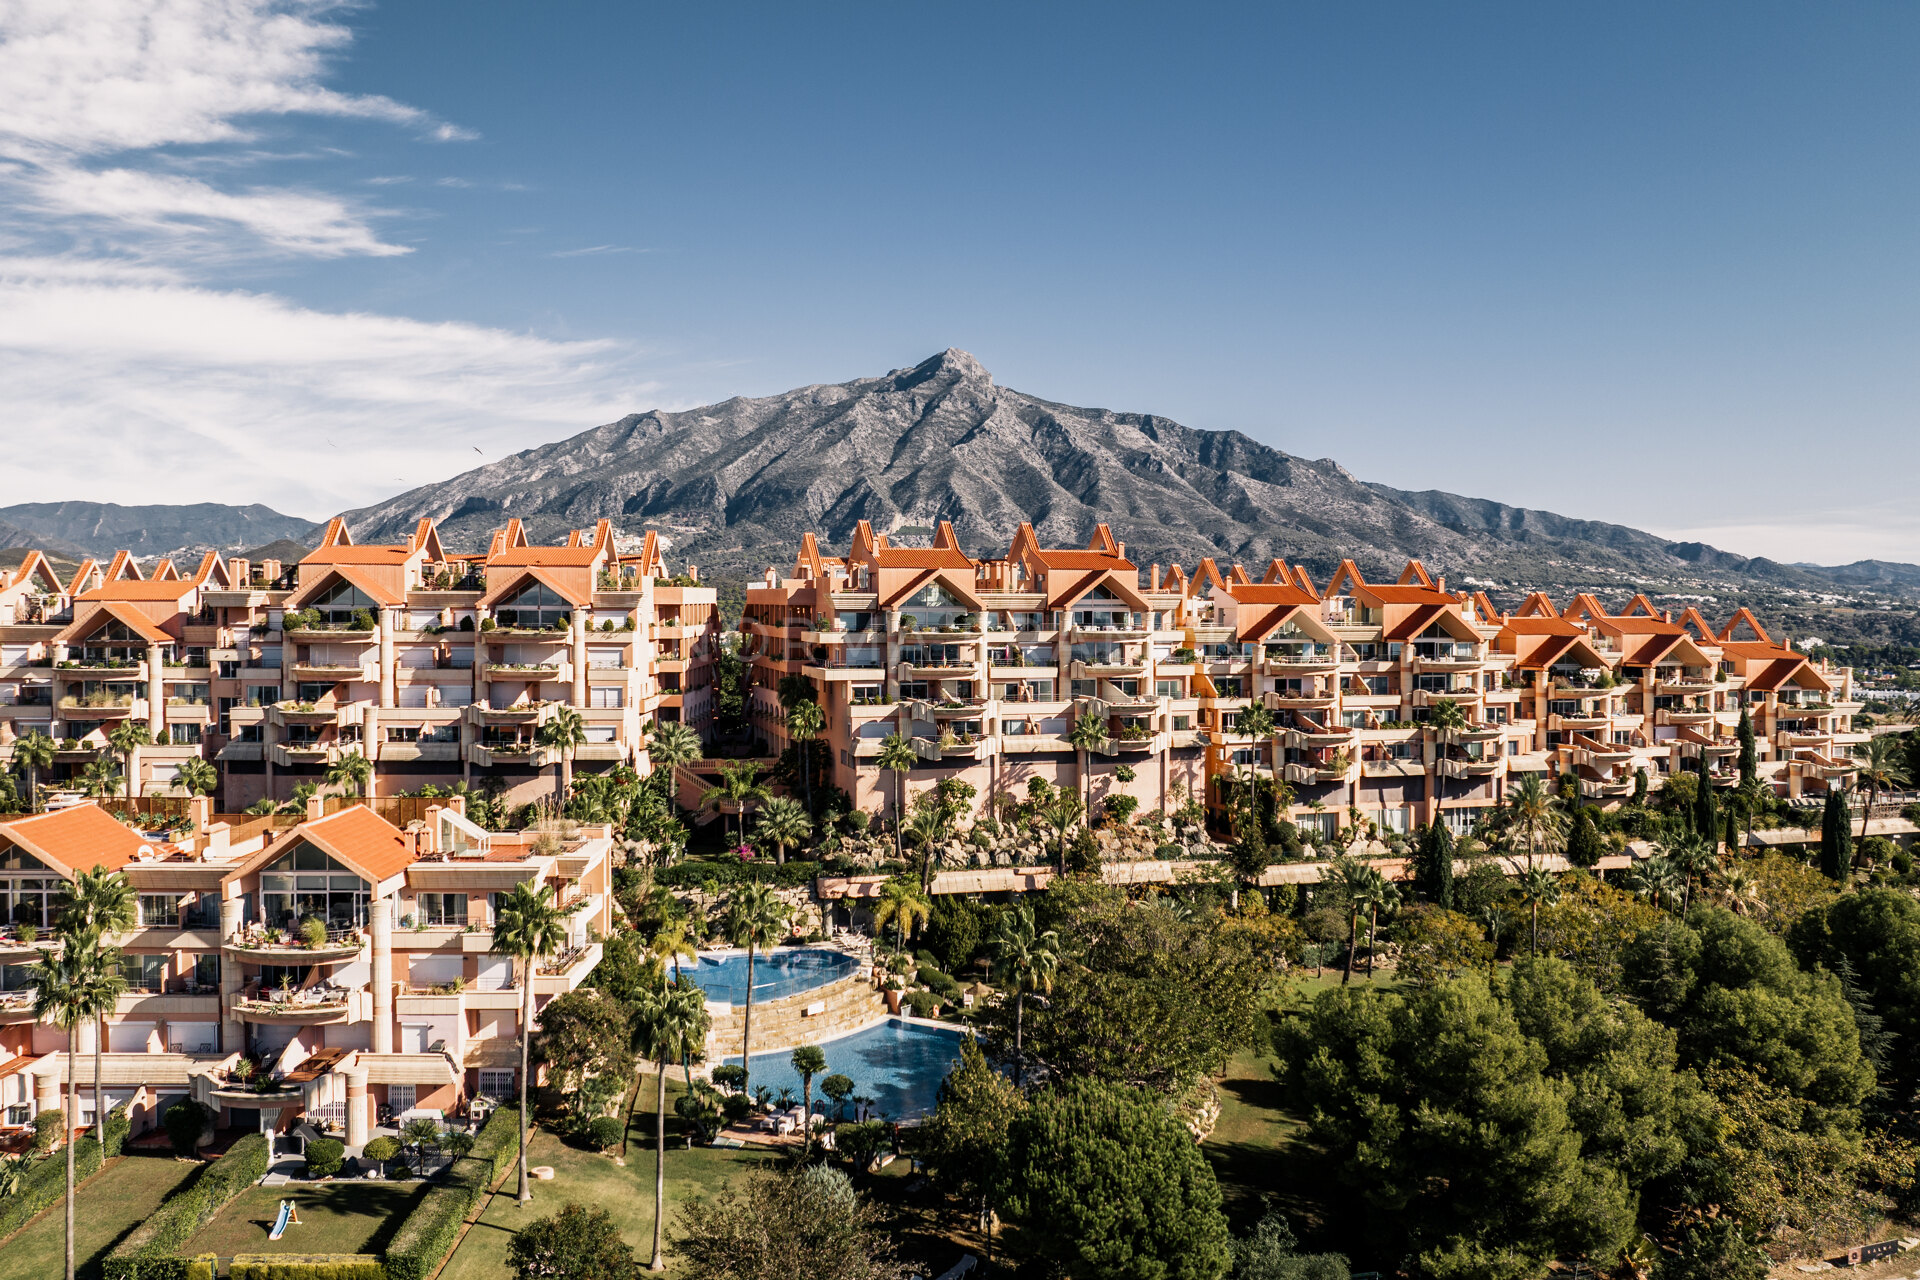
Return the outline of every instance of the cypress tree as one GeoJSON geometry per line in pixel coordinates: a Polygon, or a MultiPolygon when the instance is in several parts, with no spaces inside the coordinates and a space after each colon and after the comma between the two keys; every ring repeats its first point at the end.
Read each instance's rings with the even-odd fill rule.
{"type": "Polygon", "coordinates": [[[1693,820],[1695,832],[1702,838],[1710,840],[1716,837],[1720,826],[1716,809],[1713,784],[1703,759],[1697,772],[1698,788],[1696,793],[1693,820]]]}
{"type": "Polygon", "coordinates": [[[1590,868],[1596,866],[1603,852],[1603,844],[1599,832],[1588,808],[1582,808],[1576,812],[1572,830],[1568,837],[1566,856],[1572,865],[1590,868]]]}
{"type": "Polygon", "coordinates": [[[1823,814],[1820,849],[1821,869],[1831,880],[1844,881],[1850,872],[1852,853],[1850,810],[1840,792],[1829,789],[1823,814]]]}
{"type": "Polygon", "coordinates": [[[1453,838],[1443,822],[1437,820],[1421,832],[1418,848],[1419,856],[1416,872],[1417,887],[1426,898],[1446,910],[1453,910],[1453,862],[1455,850],[1453,838]]]}
{"type": "Polygon", "coordinates": [[[1741,846],[1739,838],[1738,822],[1734,810],[1730,808],[1724,812],[1724,823],[1723,840],[1730,853],[1737,851],[1741,846]]]}
{"type": "Polygon", "coordinates": [[[1748,705],[1743,701],[1737,733],[1739,745],[1738,768],[1742,790],[1751,790],[1757,777],[1757,761],[1755,737],[1748,705]]]}
{"type": "Polygon", "coordinates": [[[1647,798],[1649,783],[1647,771],[1643,766],[1635,769],[1634,782],[1634,789],[1631,800],[1632,804],[1637,806],[1644,805],[1647,798]]]}

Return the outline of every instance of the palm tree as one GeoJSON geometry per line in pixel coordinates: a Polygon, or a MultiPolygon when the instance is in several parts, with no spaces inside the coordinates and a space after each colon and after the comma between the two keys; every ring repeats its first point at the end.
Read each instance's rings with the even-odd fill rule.
{"type": "MultiPolygon", "coordinates": [[[[936,803],[918,805],[906,831],[921,849],[921,870],[920,881],[923,892],[930,888],[932,854],[937,845],[944,837],[949,819],[945,806],[936,803]]],[[[922,792],[922,802],[928,800],[929,793],[922,792]]]]}
{"type": "Polygon", "coordinates": [[[1669,859],[1656,855],[1630,869],[1626,878],[1626,887],[1637,895],[1646,899],[1657,907],[1672,910],[1682,903],[1684,887],[1681,874],[1669,859]]]}
{"type": "Polygon", "coordinates": [[[1545,785],[1540,774],[1531,772],[1522,775],[1509,789],[1509,829],[1513,839],[1527,850],[1529,870],[1533,869],[1538,855],[1555,853],[1564,846],[1566,827],[1565,815],[1545,785]]]}
{"type": "Polygon", "coordinates": [[[670,803],[674,793],[671,777],[673,769],[703,758],[703,748],[698,734],[689,726],[681,722],[665,722],[655,721],[650,729],[649,755],[655,770],[665,768],[668,781],[665,790],[670,803]]]}
{"type": "Polygon", "coordinates": [[[357,750],[352,750],[340,756],[336,762],[328,767],[324,776],[325,784],[346,790],[351,788],[363,799],[367,798],[374,772],[372,762],[357,750]]]}
{"type": "Polygon", "coordinates": [[[672,967],[676,979],[679,975],[679,962],[682,957],[692,960],[697,959],[698,950],[690,936],[687,918],[682,914],[674,913],[659,926],[647,948],[649,956],[660,962],[662,969],[662,990],[667,986],[667,967],[672,967]]]}
{"type": "Polygon", "coordinates": [[[1337,856],[1331,861],[1335,874],[1340,880],[1349,900],[1349,937],[1342,986],[1350,983],[1357,942],[1357,918],[1371,890],[1371,881],[1380,877],[1374,868],[1349,857],[1337,856]]]}
{"type": "Polygon", "coordinates": [[[191,795],[198,796],[210,794],[218,785],[218,770],[208,761],[197,756],[183,761],[179,768],[176,779],[177,783],[191,795]]]}
{"type": "Polygon", "coordinates": [[[720,781],[706,792],[702,800],[702,808],[722,809],[725,804],[733,805],[740,824],[740,833],[744,838],[744,821],[747,805],[753,801],[766,802],[772,798],[769,789],[757,780],[758,766],[750,762],[735,762],[727,761],[720,764],[720,781]]]}
{"type": "Polygon", "coordinates": [[[110,761],[103,755],[91,761],[85,766],[79,779],[83,793],[90,797],[103,799],[112,793],[120,776],[110,761]]]}
{"type": "Polygon", "coordinates": [[[765,951],[784,939],[790,924],[792,911],[788,903],[779,897],[771,885],[756,882],[739,887],[729,896],[725,920],[727,934],[734,945],[746,947],[748,960],[745,1009],[743,1017],[742,1088],[746,1088],[746,1073],[750,1072],[750,1034],[753,999],[753,982],[756,952],[765,951]]]}
{"type": "Polygon", "coordinates": [[[438,1145],[441,1136],[439,1126],[433,1119],[423,1116],[417,1116],[402,1127],[399,1137],[403,1146],[412,1150],[415,1155],[419,1172],[424,1176],[427,1147],[438,1145]]]}
{"type": "Polygon", "coordinates": [[[1697,876],[1703,881],[1719,869],[1720,863],[1715,835],[1693,833],[1662,843],[1659,850],[1682,877],[1682,914],[1690,910],[1692,889],[1697,876]]]}
{"type": "Polygon", "coordinates": [[[825,720],[824,713],[817,703],[809,699],[796,702],[786,714],[785,724],[790,740],[794,743],[800,769],[807,810],[810,814],[812,808],[810,767],[812,753],[811,744],[824,727],[825,720]]]}
{"type": "Polygon", "coordinates": [[[812,824],[805,809],[797,802],[789,798],[770,798],[761,809],[755,833],[763,840],[775,846],[777,863],[784,864],[787,850],[803,843],[812,832],[812,824]]]}
{"type": "MultiPolygon", "coordinates": [[[[1262,703],[1250,703],[1237,713],[1234,733],[1256,739],[1274,738],[1279,730],[1278,717],[1262,703]]],[[[1255,768],[1250,764],[1248,794],[1252,808],[1258,813],[1257,789],[1254,785],[1256,774],[1255,768]]],[[[1276,788],[1278,784],[1278,754],[1277,749],[1274,754],[1272,771],[1276,788]]]]}
{"type": "Polygon", "coordinates": [[[519,1114],[520,1144],[518,1203],[527,1204],[532,1199],[526,1154],[530,1035],[534,1013],[534,981],[539,960],[560,951],[566,944],[565,913],[557,907],[551,886],[541,885],[536,891],[527,880],[516,883],[497,910],[491,952],[520,962],[523,995],[520,1022],[519,1114]]]}
{"type": "Polygon", "coordinates": [[[896,950],[903,951],[905,934],[927,921],[930,916],[931,903],[913,882],[903,877],[895,877],[885,885],[872,913],[873,924],[876,929],[883,929],[890,924],[896,928],[896,950]]]}
{"type": "Polygon", "coordinates": [[[879,767],[892,772],[895,779],[895,816],[896,858],[903,858],[901,829],[905,821],[905,776],[918,762],[918,754],[907,739],[896,732],[883,738],[876,762],[879,767]]]}
{"type": "Polygon", "coordinates": [[[558,771],[556,775],[557,791],[557,810],[563,810],[571,786],[575,750],[586,742],[585,719],[577,709],[563,705],[556,710],[552,718],[539,728],[537,736],[540,745],[559,751],[558,771]]]}
{"type": "Polygon", "coordinates": [[[1024,1065],[1023,1048],[1024,1002],[1030,992],[1050,993],[1062,950],[1055,930],[1036,931],[1032,908],[1022,904],[1001,915],[991,946],[995,981],[1004,989],[1012,991],[1015,1001],[1014,1081],[1017,1087],[1022,1083],[1024,1065]]]}
{"type": "Polygon", "coordinates": [[[1468,717],[1457,701],[1451,698],[1440,698],[1429,709],[1426,725],[1437,733],[1463,730],[1469,727],[1468,717]]]}
{"type": "Polygon", "coordinates": [[[828,1064],[823,1050],[814,1045],[802,1045],[794,1049],[790,1060],[792,1068],[801,1076],[803,1083],[803,1161],[810,1155],[812,1126],[811,1091],[814,1076],[828,1071],[828,1064]]]}
{"type": "Polygon", "coordinates": [[[1558,900],[1560,891],[1559,881],[1552,873],[1543,868],[1530,868],[1519,878],[1519,887],[1522,898],[1528,903],[1530,912],[1530,955],[1537,955],[1538,911],[1542,904],[1551,905],[1558,900]]]}
{"type": "Polygon", "coordinates": [[[1067,740],[1079,753],[1081,779],[1084,805],[1091,813],[1091,751],[1107,742],[1110,736],[1105,720],[1089,711],[1083,713],[1078,717],[1067,735],[1067,740]]]}
{"type": "Polygon", "coordinates": [[[1400,897],[1397,887],[1387,881],[1377,868],[1367,867],[1367,876],[1355,902],[1366,910],[1369,916],[1369,952],[1367,975],[1371,981],[1374,970],[1374,954],[1376,945],[1378,916],[1382,910],[1390,911],[1398,905],[1400,897]]]}
{"type": "Polygon", "coordinates": [[[48,735],[36,729],[24,734],[15,741],[13,748],[13,761],[25,770],[28,784],[27,807],[29,814],[35,810],[37,801],[37,774],[39,769],[52,766],[55,758],[56,745],[48,735]]]}
{"type": "Polygon", "coordinates": [[[152,732],[146,723],[129,719],[116,724],[107,734],[107,740],[111,749],[121,757],[126,798],[130,801],[134,798],[137,784],[137,760],[139,748],[153,744],[152,732]]]}
{"type": "Polygon", "coordinates": [[[104,1149],[104,1106],[101,1086],[103,1046],[106,1038],[105,1016],[115,1010],[117,998],[127,985],[118,972],[119,951],[101,946],[107,934],[132,929],[136,923],[136,892],[124,874],[101,867],[77,871],[74,880],[62,886],[58,907],[56,931],[66,946],[91,955],[100,965],[97,976],[100,981],[119,984],[113,999],[97,1014],[94,1056],[94,1097],[96,1109],[96,1137],[104,1149]]]}
{"type": "Polygon", "coordinates": [[[1762,914],[1768,907],[1759,879],[1736,861],[1720,873],[1715,886],[1719,897],[1728,910],[1737,915],[1752,916],[1762,914]]]}
{"type": "Polygon", "coordinates": [[[63,1120],[66,1169],[65,1206],[65,1280],[74,1280],[74,1203],[75,1175],[72,1127],[78,1108],[78,1073],[74,1066],[78,1027],[95,1016],[87,958],[76,948],[64,946],[60,952],[41,950],[41,958],[31,967],[29,981],[34,993],[33,1007],[36,1020],[52,1022],[65,1032],[67,1041],[68,1101],[63,1120]]]}
{"type": "Polygon", "coordinates": [[[665,1179],[664,1174],[666,1094],[666,1073],[672,1061],[683,1060],[703,1048],[710,1024],[702,990],[691,984],[672,988],[655,995],[643,995],[633,1016],[634,1050],[656,1065],[656,1167],[653,1253],[649,1269],[656,1272],[664,1270],[663,1233],[665,1179]]]}
{"type": "Polygon", "coordinates": [[[1855,748],[1855,754],[1862,760],[1858,772],[1858,783],[1868,790],[1868,803],[1863,806],[1861,840],[1865,840],[1872,807],[1880,792],[1907,786],[1911,779],[1905,761],[1905,748],[1895,735],[1883,734],[1872,737],[1862,746],[1855,748]]]}
{"type": "Polygon", "coordinates": [[[1052,793],[1038,808],[1037,814],[1049,828],[1056,832],[1058,844],[1058,870],[1063,876],[1066,872],[1066,835],[1083,815],[1084,811],[1079,795],[1074,791],[1062,789],[1052,793]]]}

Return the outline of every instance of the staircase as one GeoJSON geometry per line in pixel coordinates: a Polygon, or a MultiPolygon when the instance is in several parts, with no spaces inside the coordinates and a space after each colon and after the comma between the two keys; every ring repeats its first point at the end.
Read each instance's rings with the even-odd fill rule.
{"type": "MultiPolygon", "coordinates": [[[[762,1053],[822,1042],[856,1032],[887,1017],[886,1000],[863,975],[855,975],[814,990],[765,1002],[756,1002],[752,1010],[753,1053],[762,1053]],[[808,1016],[802,1013],[808,1007],[824,1003],[824,1011],[808,1016]]],[[[716,1065],[726,1057],[740,1055],[745,1009],[736,1005],[728,1013],[714,1015],[707,1042],[707,1062],[716,1065]]]]}

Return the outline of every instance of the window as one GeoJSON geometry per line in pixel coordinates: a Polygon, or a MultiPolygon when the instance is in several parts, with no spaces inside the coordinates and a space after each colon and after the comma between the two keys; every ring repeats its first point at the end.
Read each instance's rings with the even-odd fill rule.
{"type": "Polygon", "coordinates": [[[505,1100],[515,1096],[515,1071],[511,1069],[480,1069],[477,1074],[478,1078],[477,1090],[480,1095],[500,1100],[505,1100]]]}
{"type": "Polygon", "coordinates": [[[377,619],[379,605],[349,582],[339,581],[315,598],[309,607],[318,614],[322,622],[334,625],[345,625],[353,623],[355,613],[363,613],[377,619]]]}
{"type": "Polygon", "coordinates": [[[396,1117],[415,1107],[417,1093],[415,1084],[389,1084],[388,1089],[388,1105],[396,1117]]]}
{"type": "Polygon", "coordinates": [[[1155,681],[1155,696],[1165,698],[1181,698],[1185,696],[1182,680],[1174,679],[1165,679],[1155,681]]]}
{"type": "Polygon", "coordinates": [[[1227,698],[1235,698],[1244,696],[1243,682],[1241,677],[1214,677],[1212,682],[1216,685],[1217,696],[1227,698]]]}
{"type": "MultiPolygon", "coordinates": [[[[616,709],[624,706],[624,689],[618,686],[593,686],[590,691],[590,706],[594,708],[607,709],[616,709]]],[[[673,673],[669,676],[662,676],[662,691],[671,691],[678,688],[678,673],[673,673]],[[673,683],[673,689],[668,689],[666,682],[670,677],[673,683]]]]}
{"type": "Polygon", "coordinates": [[[193,975],[195,986],[203,988],[217,988],[219,984],[219,970],[220,956],[211,954],[200,954],[195,957],[193,975]]]}
{"type": "Polygon", "coordinates": [[[369,883],[313,846],[303,843],[263,870],[260,879],[263,921],[270,926],[291,929],[308,916],[324,920],[330,930],[364,926],[368,920],[369,883]]]}
{"type": "Polygon", "coordinates": [[[1093,680],[1076,679],[1069,681],[1069,696],[1074,698],[1087,697],[1093,697],[1097,695],[1097,681],[1093,680]]]}
{"type": "Polygon", "coordinates": [[[418,897],[418,907],[421,920],[429,926],[453,926],[464,927],[468,922],[468,899],[464,893],[420,893],[418,897]]]}
{"type": "Polygon", "coordinates": [[[902,699],[910,700],[915,699],[924,700],[928,698],[928,683],[924,681],[905,681],[900,684],[900,695],[902,699]]]}
{"type": "Polygon", "coordinates": [[[169,894],[140,894],[138,901],[139,922],[143,926],[178,926],[180,911],[178,895],[169,894]]]}
{"type": "Polygon", "coordinates": [[[172,724],[168,728],[168,741],[173,745],[197,745],[202,741],[203,726],[197,722],[172,724]]]}
{"type": "Polygon", "coordinates": [[[168,956],[153,954],[123,954],[120,962],[121,972],[131,989],[142,991],[157,992],[164,990],[168,956]]]}
{"type": "Polygon", "coordinates": [[[502,626],[535,629],[552,628],[565,625],[570,619],[573,606],[556,592],[542,583],[536,582],[529,585],[494,610],[495,617],[502,626]]]}
{"type": "Polygon", "coordinates": [[[1191,729],[1191,715],[1177,714],[1172,717],[1172,728],[1176,731],[1185,731],[1191,729]]]}
{"type": "Polygon", "coordinates": [[[282,687],[276,685],[249,685],[246,690],[245,705],[252,707],[270,706],[280,700],[282,687]]]}

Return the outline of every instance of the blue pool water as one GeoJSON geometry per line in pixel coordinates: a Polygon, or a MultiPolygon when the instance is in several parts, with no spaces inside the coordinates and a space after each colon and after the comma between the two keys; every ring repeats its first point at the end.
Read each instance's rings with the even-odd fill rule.
{"type": "MultiPolygon", "coordinates": [[[[753,970],[753,996],[756,1003],[808,991],[853,974],[860,966],[860,960],[841,952],[806,948],[777,948],[771,952],[755,955],[753,970]]],[[[696,966],[683,966],[683,973],[703,988],[709,1001],[745,1005],[747,989],[747,957],[744,951],[716,956],[701,955],[696,966]]]]}
{"type": "MultiPolygon", "coordinates": [[[[820,1043],[828,1064],[827,1074],[845,1074],[854,1081],[856,1095],[872,1098],[875,1114],[900,1121],[932,1112],[937,1102],[939,1086],[959,1058],[959,1047],[966,1033],[960,1030],[928,1027],[893,1018],[848,1036],[820,1043]]],[[[801,1097],[801,1079],[791,1066],[791,1049],[754,1055],[749,1065],[750,1087],[768,1086],[776,1097],[782,1087],[790,1088],[796,1101],[801,1097]]],[[[819,1095],[821,1076],[814,1080],[815,1109],[833,1119],[832,1104],[819,1095]]],[[[726,1061],[739,1064],[737,1054],[726,1061]]],[[[850,1103],[846,1118],[854,1119],[850,1103]]]]}

